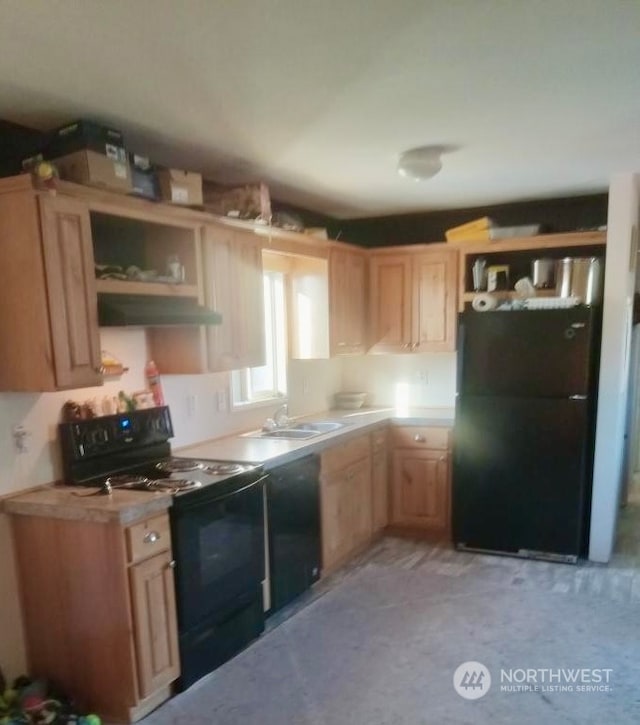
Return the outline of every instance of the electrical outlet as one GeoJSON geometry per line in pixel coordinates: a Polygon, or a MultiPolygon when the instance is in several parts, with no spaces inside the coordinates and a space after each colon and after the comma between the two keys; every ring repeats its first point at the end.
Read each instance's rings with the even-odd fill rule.
{"type": "Polygon", "coordinates": [[[23,425],[16,425],[12,432],[15,447],[18,453],[27,453],[29,449],[29,443],[28,443],[31,433],[23,425]]]}
{"type": "Polygon", "coordinates": [[[222,413],[227,411],[228,407],[227,396],[227,390],[219,390],[216,394],[216,403],[217,411],[222,413]]]}
{"type": "Polygon", "coordinates": [[[303,382],[302,391],[305,396],[310,394],[311,388],[309,379],[304,379],[303,382]]]}
{"type": "Polygon", "coordinates": [[[428,382],[428,374],[427,370],[420,370],[416,375],[417,381],[422,384],[427,384],[428,382]]]}
{"type": "Polygon", "coordinates": [[[186,403],[187,417],[192,419],[195,415],[196,411],[196,396],[191,393],[186,396],[186,403]]]}

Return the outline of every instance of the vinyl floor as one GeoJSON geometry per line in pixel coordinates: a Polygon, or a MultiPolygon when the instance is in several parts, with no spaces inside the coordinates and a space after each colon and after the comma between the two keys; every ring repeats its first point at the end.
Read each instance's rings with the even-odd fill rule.
{"type": "Polygon", "coordinates": [[[617,552],[609,565],[569,565],[457,552],[447,547],[387,537],[270,621],[267,631],[255,644],[144,719],[146,725],[451,725],[542,725],[580,724],[637,725],[640,721],[640,488],[634,487],[620,523],[617,552]],[[464,662],[481,662],[490,673],[491,685],[482,697],[472,700],[461,697],[453,687],[454,671],[464,662]],[[607,681],[589,685],[538,682],[560,668],[569,671],[598,669],[607,681]],[[528,678],[519,692],[511,687],[522,671],[528,678]],[[537,690],[525,670],[536,670],[537,690]]]}

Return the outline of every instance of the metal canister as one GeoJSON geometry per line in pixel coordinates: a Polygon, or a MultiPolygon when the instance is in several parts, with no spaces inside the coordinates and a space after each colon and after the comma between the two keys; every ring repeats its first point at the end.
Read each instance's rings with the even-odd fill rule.
{"type": "Polygon", "coordinates": [[[532,265],[532,276],[533,284],[536,289],[546,289],[553,288],[555,283],[555,259],[547,258],[534,259],[532,265]]]}
{"type": "Polygon", "coordinates": [[[558,261],[556,271],[556,294],[561,297],[577,297],[583,304],[590,305],[600,302],[602,298],[602,263],[600,258],[596,257],[574,258],[567,257],[558,261]]]}

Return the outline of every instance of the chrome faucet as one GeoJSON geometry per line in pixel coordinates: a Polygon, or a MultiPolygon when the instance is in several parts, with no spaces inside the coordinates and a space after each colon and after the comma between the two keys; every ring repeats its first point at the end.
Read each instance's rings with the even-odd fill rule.
{"type": "Polygon", "coordinates": [[[286,427],[289,423],[288,409],[288,405],[289,404],[285,403],[278,408],[273,415],[273,419],[275,423],[276,427],[281,428],[286,427]]]}
{"type": "Polygon", "coordinates": [[[288,414],[288,405],[285,403],[276,410],[272,417],[267,418],[262,427],[262,431],[272,431],[278,429],[286,428],[291,423],[288,414]]]}

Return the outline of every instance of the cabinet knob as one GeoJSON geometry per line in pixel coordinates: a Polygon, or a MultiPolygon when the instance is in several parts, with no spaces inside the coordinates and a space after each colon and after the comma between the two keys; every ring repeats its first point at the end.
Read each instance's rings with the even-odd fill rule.
{"type": "Polygon", "coordinates": [[[152,543],[150,544],[157,542],[160,538],[160,534],[157,532],[152,530],[146,534],[145,535],[143,539],[144,544],[145,543],[152,543]]]}
{"type": "Polygon", "coordinates": [[[175,560],[171,560],[168,564],[168,567],[171,569],[175,569],[176,567],[176,562],[175,560]]]}
{"type": "Polygon", "coordinates": [[[424,436],[420,434],[415,434],[414,439],[415,442],[423,443],[427,441],[426,440],[424,436]]]}
{"type": "Polygon", "coordinates": [[[442,462],[446,461],[446,456],[441,456],[439,460],[442,462]]]}

